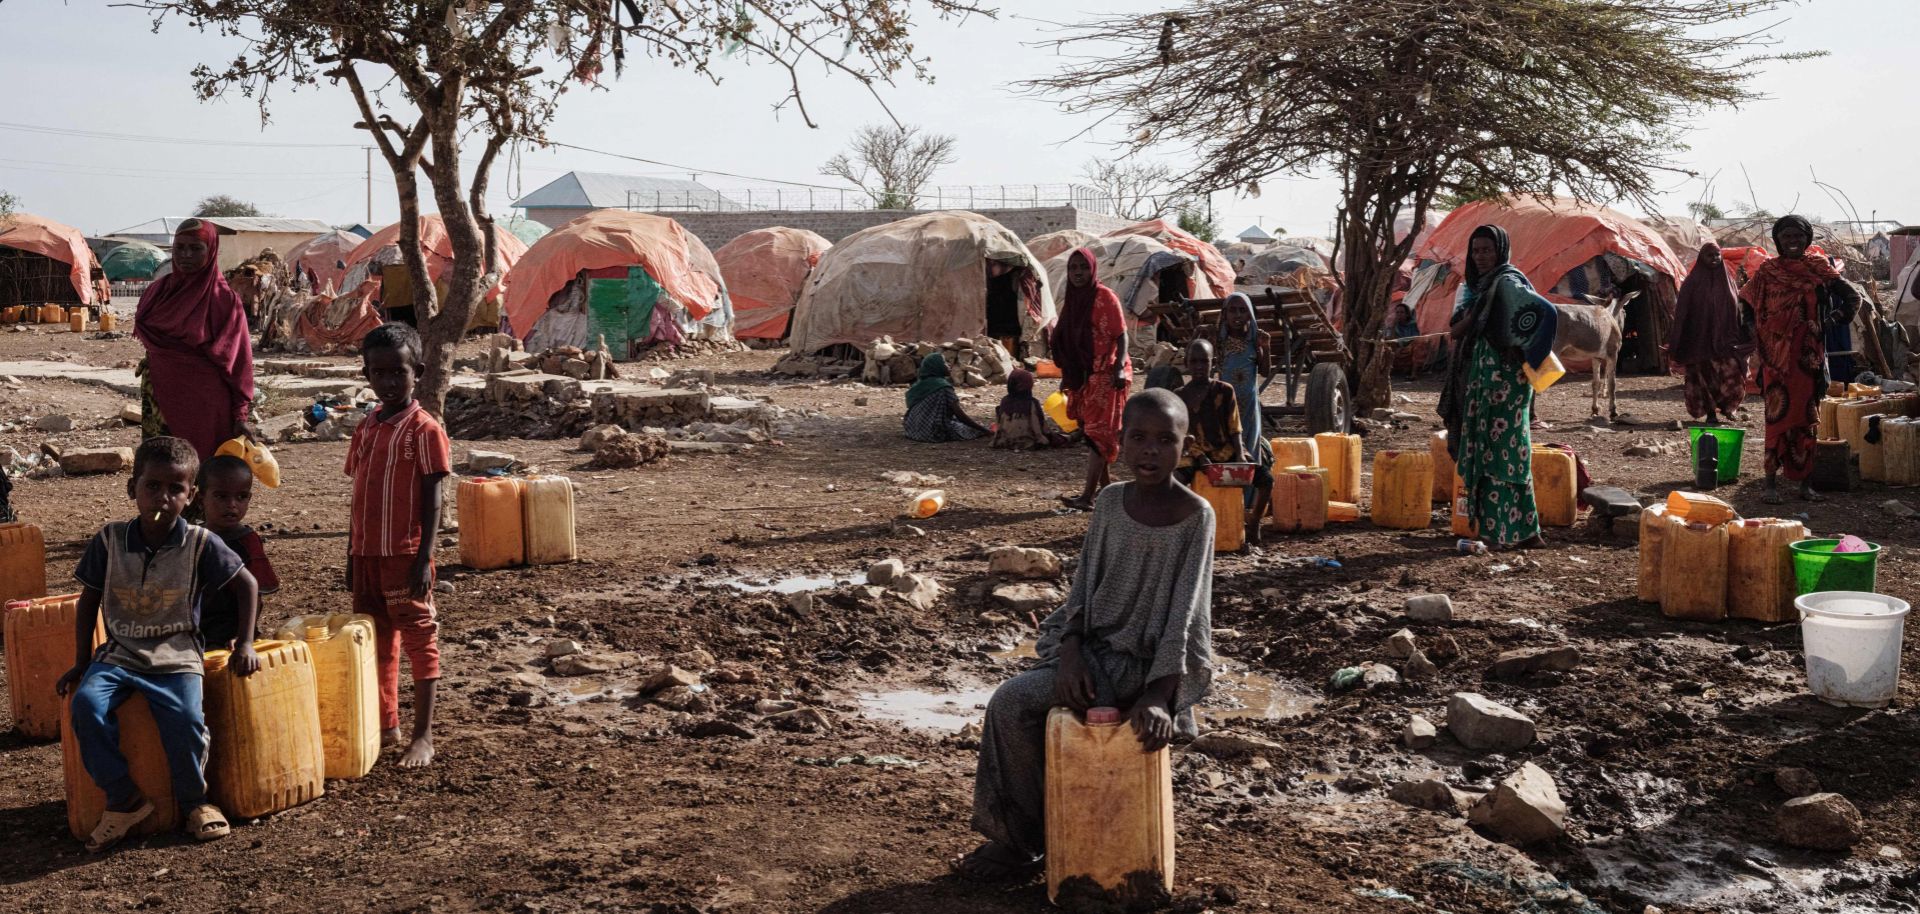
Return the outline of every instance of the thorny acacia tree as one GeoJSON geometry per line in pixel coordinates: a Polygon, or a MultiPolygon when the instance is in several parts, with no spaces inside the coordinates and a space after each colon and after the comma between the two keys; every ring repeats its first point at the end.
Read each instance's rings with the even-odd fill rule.
{"type": "Polygon", "coordinates": [[[1164,14],[1112,17],[1078,26],[1050,43],[1073,59],[1059,74],[1027,84],[1061,98],[1067,110],[1105,112],[1128,129],[1128,148],[1191,148],[1196,159],[1182,182],[1188,191],[1231,189],[1254,195],[1269,176],[1337,175],[1343,187],[1335,240],[1346,253],[1344,334],[1355,355],[1359,406],[1388,403],[1390,353],[1381,331],[1398,265],[1410,254],[1411,238],[1395,241],[1394,216],[1406,207],[1419,223],[1438,194],[1570,194],[1586,200],[1649,199],[1661,172],[1671,172],[1683,124],[1702,110],[1755,99],[1747,82],[1762,62],[1795,56],[1764,53],[1769,40],[1740,21],[1784,6],[1784,0],[1232,0],[1189,0],[1164,14]]]}
{"type": "Polygon", "coordinates": [[[1157,218],[1167,213],[1170,198],[1167,189],[1173,182],[1172,170],[1166,164],[1138,159],[1114,160],[1093,158],[1083,167],[1082,176],[1111,203],[1114,215],[1136,222],[1157,218]]]}
{"type": "Polygon", "coordinates": [[[821,174],[846,180],[867,194],[876,209],[912,209],[917,205],[919,194],[939,168],[957,161],[954,150],[958,141],[952,135],[926,133],[917,125],[878,124],[861,127],[850,142],[848,151],[834,155],[821,168],[821,174]]]}
{"type": "MultiPolygon", "coordinates": [[[[500,269],[485,201],[490,172],[500,151],[511,141],[543,142],[560,96],[572,83],[599,85],[609,63],[617,77],[635,52],[719,80],[715,67],[723,55],[772,64],[787,74],[791,89],[775,108],[791,105],[814,127],[802,95],[800,71],[810,64],[876,88],[901,76],[928,77],[911,41],[911,0],[197,0],[135,0],[130,4],[152,13],[156,32],[171,18],[242,41],[242,49],[229,63],[197,66],[192,74],[199,94],[208,100],[233,90],[257,101],[265,118],[271,89],[277,86],[344,85],[360,110],[359,129],[368,131],[396,181],[402,229],[400,241],[428,351],[418,398],[439,415],[451,377],[453,351],[477,304],[498,281],[500,269]],[[454,259],[442,299],[437,299],[417,240],[422,175],[447,228],[454,259]]],[[[941,17],[984,11],[969,0],[927,0],[941,17]]]]}
{"type": "Polygon", "coordinates": [[[193,215],[204,217],[258,217],[264,215],[257,207],[250,203],[225,194],[217,194],[202,199],[195,207],[193,215]]]}

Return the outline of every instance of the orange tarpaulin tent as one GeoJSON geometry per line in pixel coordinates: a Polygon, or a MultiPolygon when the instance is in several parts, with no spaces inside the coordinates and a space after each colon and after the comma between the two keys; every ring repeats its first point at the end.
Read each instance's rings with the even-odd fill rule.
{"type": "Polygon", "coordinates": [[[300,271],[303,275],[310,273],[315,277],[313,292],[326,291],[329,285],[337,292],[347,272],[345,261],[349,253],[364,243],[362,237],[349,231],[337,230],[316,236],[300,243],[288,251],[284,261],[291,269],[300,271]]]}
{"type": "MultiPolygon", "coordinates": [[[[511,333],[522,340],[529,339],[554,298],[585,271],[591,280],[624,280],[636,266],[669,302],[668,314],[676,307],[683,313],[671,316],[680,333],[691,333],[701,324],[727,331],[733,314],[717,262],[703,242],[671,218],[617,209],[599,209],[580,216],[537,240],[514,270],[505,303],[505,320],[511,333]],[[607,271],[621,272],[620,277],[597,275],[607,271]]],[[[626,328],[629,346],[643,344],[654,338],[652,326],[626,328]]],[[[617,340],[607,340],[617,357],[624,358],[617,340]]],[[[652,289],[634,291],[634,295],[655,295],[652,289]]],[[[644,306],[650,309],[658,299],[648,297],[644,306]]],[[[602,315],[602,325],[612,318],[602,315]]]]}
{"type": "Polygon", "coordinates": [[[741,234],[713,253],[734,308],[734,336],[738,339],[780,339],[787,335],[790,316],[811,272],[831,243],[818,234],[803,229],[774,227],[741,234]]]}
{"type": "MultiPolygon", "coordinates": [[[[399,305],[397,292],[384,288],[389,277],[404,277],[404,265],[399,249],[400,223],[391,224],[345,252],[342,259],[346,267],[336,296],[318,296],[296,319],[295,332],[312,351],[321,353],[352,351],[367,331],[380,324],[382,317],[373,300],[380,297],[385,308],[399,305]]],[[[507,285],[505,274],[526,251],[526,245],[510,232],[496,224],[494,230],[503,278],[491,289],[469,322],[469,328],[498,326],[499,320],[498,302],[507,285]]],[[[445,292],[445,276],[454,263],[452,247],[440,215],[420,216],[418,236],[430,278],[440,294],[445,292]]],[[[411,303],[410,291],[404,297],[411,303]]]]}
{"type": "Polygon", "coordinates": [[[1573,293],[1593,287],[1592,262],[1609,253],[1651,270],[1654,281],[1648,295],[1628,307],[1628,336],[1641,325],[1634,316],[1649,304],[1652,308],[1652,355],[1663,363],[1664,330],[1670,323],[1675,295],[1688,270],[1655,230],[1630,217],[1605,207],[1570,200],[1517,197],[1500,200],[1472,202],[1453,211],[1414,254],[1419,266],[1410,302],[1422,334],[1445,333],[1462,277],[1469,240],[1475,228],[1488,224],[1500,226],[1509,234],[1512,264],[1526,274],[1541,295],[1560,304],[1588,304],[1573,293]],[[1424,283],[1418,273],[1435,269],[1441,263],[1445,274],[1424,283]]]}
{"type": "Polygon", "coordinates": [[[1210,243],[1201,240],[1164,219],[1154,219],[1107,232],[1104,237],[1116,237],[1133,234],[1151,237],[1173,250],[1192,256],[1201,267],[1194,278],[1193,298],[1216,298],[1226,296],[1234,290],[1235,278],[1234,268],[1224,255],[1210,243]]]}
{"type": "MultiPolygon", "coordinates": [[[[79,304],[95,304],[99,297],[91,275],[95,261],[84,234],[77,229],[45,218],[24,213],[14,213],[0,219],[0,246],[27,252],[49,258],[67,266],[67,274],[79,304]]],[[[0,302],[0,304],[36,304],[41,302],[0,302]]]]}

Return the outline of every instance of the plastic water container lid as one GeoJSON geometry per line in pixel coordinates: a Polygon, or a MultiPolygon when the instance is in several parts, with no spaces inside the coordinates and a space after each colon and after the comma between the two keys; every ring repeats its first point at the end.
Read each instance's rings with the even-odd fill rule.
{"type": "Polygon", "coordinates": [[[1806,614],[1842,618],[1882,617],[1892,618],[1906,615],[1910,608],[1908,602],[1889,596],[1868,592],[1840,591],[1825,591],[1800,595],[1795,600],[1796,607],[1806,614]]]}
{"type": "Polygon", "coordinates": [[[1109,725],[1118,723],[1121,719],[1121,713],[1119,709],[1114,707],[1094,707],[1088,709],[1085,715],[1086,723],[1090,725],[1109,725]]]}

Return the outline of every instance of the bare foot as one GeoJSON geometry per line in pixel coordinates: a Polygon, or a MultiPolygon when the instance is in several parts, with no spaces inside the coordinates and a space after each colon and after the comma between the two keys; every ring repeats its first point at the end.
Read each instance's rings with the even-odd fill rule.
{"type": "Polygon", "coordinates": [[[1769,482],[1764,490],[1762,498],[1763,503],[1770,505],[1779,505],[1784,504],[1784,499],[1780,494],[1776,484],[1769,482]]]}
{"type": "Polygon", "coordinates": [[[1813,490],[1810,484],[1804,484],[1800,487],[1799,496],[1802,500],[1812,502],[1822,502],[1826,499],[1813,490]]]}
{"type": "Polygon", "coordinates": [[[381,732],[381,746],[383,749],[393,747],[399,745],[401,738],[401,730],[397,727],[386,729],[381,732]]]}
{"type": "Polygon", "coordinates": [[[430,736],[422,735],[413,740],[399,761],[398,766],[402,768],[421,768],[430,765],[434,756],[434,750],[430,736]]]}
{"type": "Polygon", "coordinates": [[[1083,511],[1091,511],[1093,507],[1092,501],[1080,496],[1069,496],[1061,495],[1058,500],[1066,507],[1074,510],[1083,511]]]}

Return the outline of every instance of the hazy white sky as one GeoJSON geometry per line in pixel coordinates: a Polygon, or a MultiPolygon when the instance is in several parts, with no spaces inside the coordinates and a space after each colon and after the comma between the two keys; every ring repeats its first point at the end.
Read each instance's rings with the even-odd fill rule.
{"type": "MultiPolygon", "coordinates": [[[[0,84],[8,87],[0,123],[156,137],[187,137],[226,145],[194,145],[58,135],[0,127],[0,188],[19,196],[23,208],[101,234],[160,216],[184,215],[201,196],[227,192],[275,214],[344,223],[366,219],[365,143],[344,88],[277,89],[265,129],[253,101],[238,97],[203,103],[195,98],[188,73],[194,64],[228,58],[235,45],[172,23],[154,35],[144,14],[95,0],[0,2],[0,33],[12,38],[0,60],[0,84]],[[341,144],[335,148],[264,144],[341,144]]],[[[1697,124],[1682,164],[1718,178],[1713,197],[1729,208],[1749,199],[1743,164],[1763,207],[1848,219],[1814,183],[1810,171],[1849,194],[1861,215],[1920,222],[1920,119],[1911,100],[1920,80],[1920,4],[1912,0],[1815,0],[1795,10],[1778,33],[1788,49],[1827,49],[1829,58],[1774,66],[1757,84],[1771,98],[1739,111],[1715,111],[1697,124]]],[[[807,88],[820,129],[808,129],[794,112],[773,112],[786,87],[772,67],[723,62],[720,87],[654,62],[630,59],[626,76],[606,90],[573,89],[550,133],[555,140],[686,165],[711,186],[729,190],[747,185],[712,171],[826,185],[817,169],[856,127],[885,117],[875,102],[850,81],[820,77],[807,88]]],[[[936,82],[883,90],[901,120],[958,136],[961,161],[936,176],[941,185],[1060,184],[1076,180],[1085,161],[1106,151],[1098,137],[1073,139],[1086,124],[1018,92],[1012,82],[1051,71],[1060,61],[1035,43],[1047,38],[1045,20],[1070,20],[1077,5],[1001,0],[1002,18],[955,26],[926,17],[915,42],[929,55],[936,82]]],[[[1271,180],[1257,201],[1215,197],[1223,230],[1229,235],[1254,222],[1300,234],[1325,234],[1333,216],[1337,188],[1328,180],[1271,180]]],[[[679,176],[678,171],[572,150],[528,151],[518,172],[497,170],[490,202],[503,213],[512,198],[572,169],[679,176]]],[[[379,161],[374,162],[372,221],[389,223],[398,211],[379,161]]],[[[1661,207],[1676,212],[1701,193],[1702,181],[1676,178],[1661,207]]],[[[1111,0],[1109,9],[1161,9],[1167,2],[1111,0]]]]}

